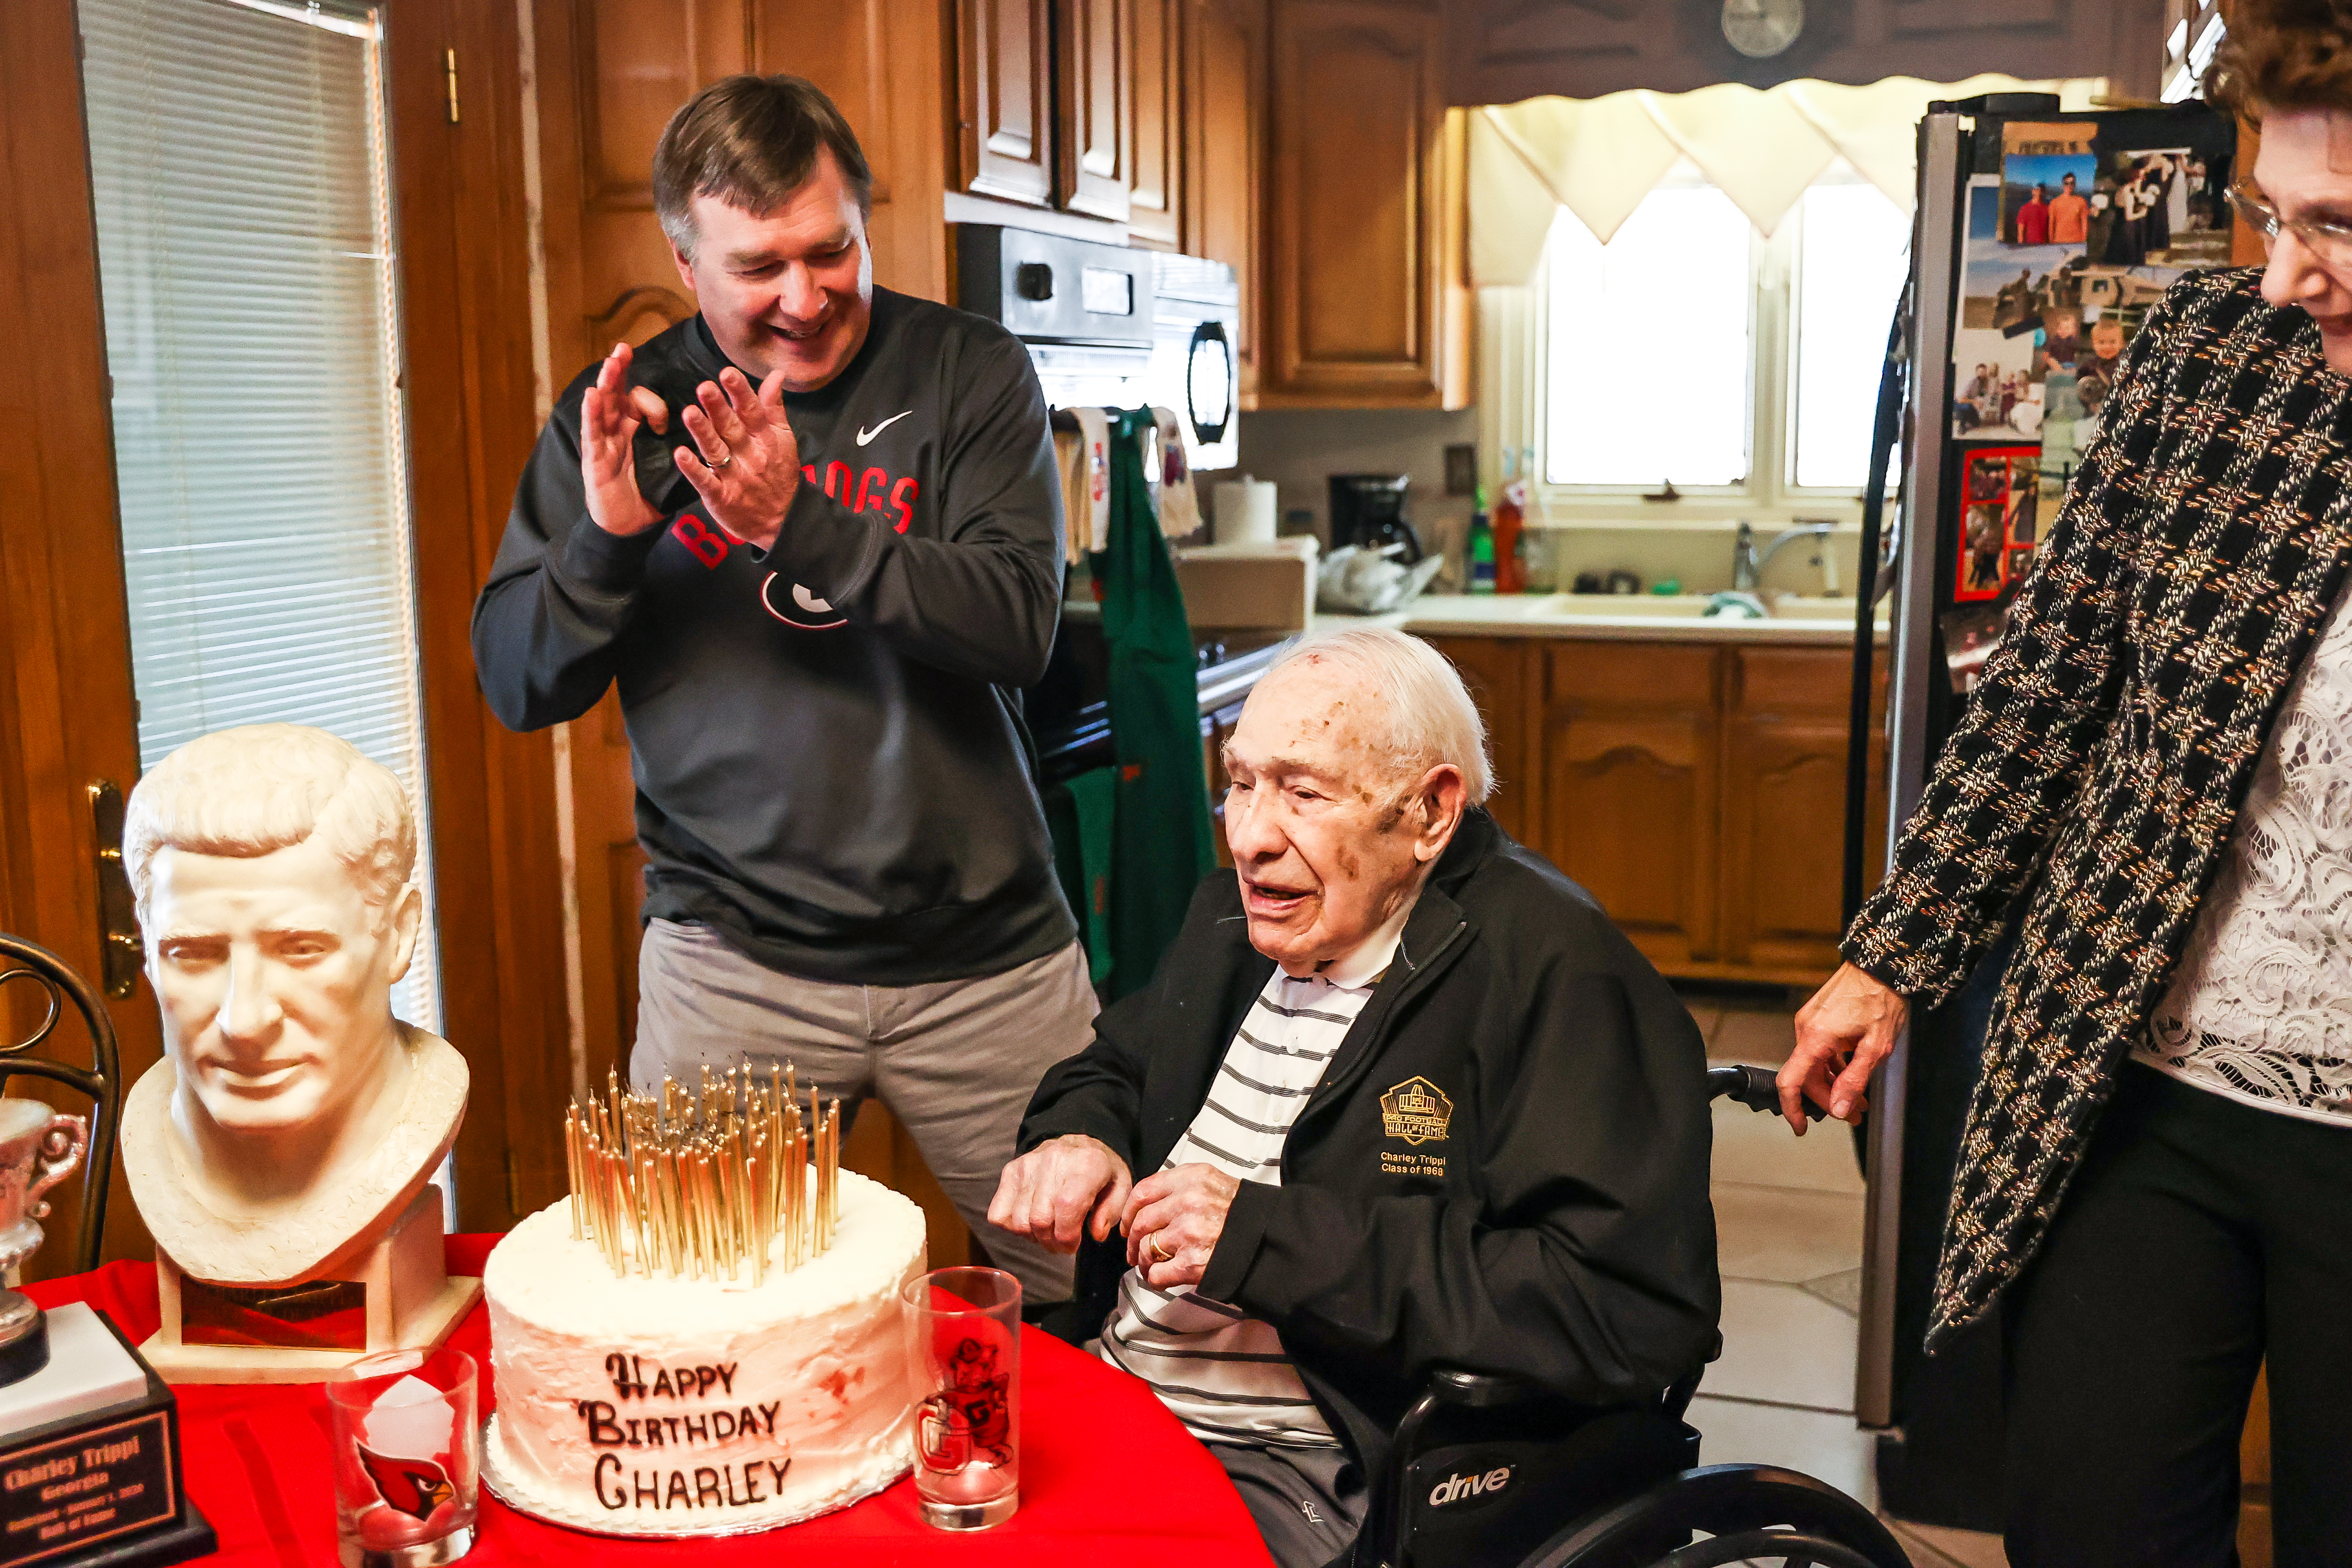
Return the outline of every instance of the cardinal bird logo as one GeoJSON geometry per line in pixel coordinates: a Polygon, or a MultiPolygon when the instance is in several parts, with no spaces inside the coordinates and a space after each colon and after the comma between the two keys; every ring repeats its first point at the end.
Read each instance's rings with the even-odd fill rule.
{"type": "Polygon", "coordinates": [[[453,1499],[454,1488],[442,1468],[432,1460],[382,1455],[359,1443],[355,1445],[363,1467],[384,1503],[420,1521],[428,1520],[436,1509],[453,1499]]]}

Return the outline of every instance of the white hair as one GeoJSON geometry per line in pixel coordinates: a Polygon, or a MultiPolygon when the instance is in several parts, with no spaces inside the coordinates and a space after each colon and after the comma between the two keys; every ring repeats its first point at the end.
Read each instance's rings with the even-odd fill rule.
{"type": "Polygon", "coordinates": [[[417,833],[407,794],[395,776],[341,738],[322,729],[284,723],[228,727],[177,747],[139,781],[128,802],[123,832],[123,859],[142,925],[147,921],[153,855],[166,847],[211,855],[252,859],[302,842],[314,836],[352,873],[370,905],[388,910],[413,877],[417,833]]]}
{"type": "Polygon", "coordinates": [[[1359,737],[1391,776],[1415,778],[1433,765],[1449,764],[1460,770],[1469,804],[1485,801],[1494,788],[1485,723],[1454,664],[1426,642],[1389,628],[1368,625],[1307,636],[1284,649],[1268,668],[1266,678],[1293,664],[1310,664],[1349,674],[1377,699],[1367,706],[1359,737]]]}

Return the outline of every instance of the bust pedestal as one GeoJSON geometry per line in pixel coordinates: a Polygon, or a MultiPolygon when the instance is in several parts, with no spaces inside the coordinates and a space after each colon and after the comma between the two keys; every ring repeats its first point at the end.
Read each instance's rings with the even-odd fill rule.
{"type": "Polygon", "coordinates": [[[385,1350],[437,1348],[482,1294],[479,1279],[447,1277],[443,1260],[442,1193],[437,1186],[426,1186],[386,1230],[329,1277],[275,1286],[212,1283],[187,1273],[159,1250],[157,1272],[163,1326],[140,1350],[160,1375],[172,1383],[267,1383],[322,1381],[351,1362],[385,1350]]]}

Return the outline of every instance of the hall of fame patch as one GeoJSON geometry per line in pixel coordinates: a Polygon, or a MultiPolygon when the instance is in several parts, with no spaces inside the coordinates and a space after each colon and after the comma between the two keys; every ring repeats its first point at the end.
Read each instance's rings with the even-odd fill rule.
{"type": "Polygon", "coordinates": [[[1385,1135],[1412,1145],[1445,1140],[1454,1106],[1443,1091],[1424,1078],[1417,1076],[1391,1087],[1379,1098],[1385,1135]]]}

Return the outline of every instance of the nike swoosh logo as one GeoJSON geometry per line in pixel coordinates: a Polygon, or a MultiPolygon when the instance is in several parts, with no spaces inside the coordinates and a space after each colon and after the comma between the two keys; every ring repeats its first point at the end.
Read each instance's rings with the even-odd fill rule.
{"type": "Polygon", "coordinates": [[[909,416],[914,411],[910,409],[882,422],[870,430],[861,427],[856,437],[856,445],[863,447],[887,427],[900,420],[909,416]]]}

